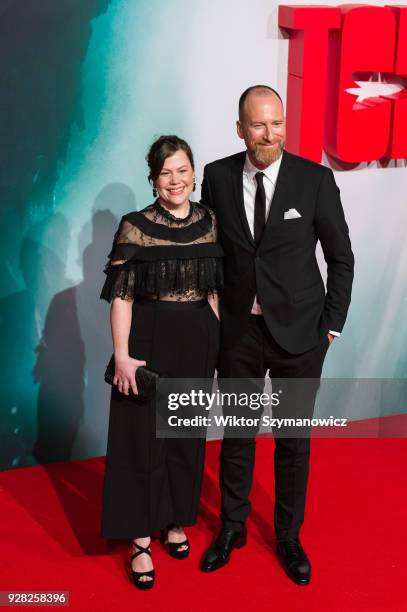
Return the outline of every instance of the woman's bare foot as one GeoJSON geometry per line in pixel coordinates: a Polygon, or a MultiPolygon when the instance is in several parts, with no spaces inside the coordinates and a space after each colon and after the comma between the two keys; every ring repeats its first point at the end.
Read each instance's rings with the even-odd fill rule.
{"type": "MultiPolygon", "coordinates": [[[[146,553],[139,553],[131,562],[131,566],[133,571],[138,572],[147,572],[153,569],[153,565],[151,557],[146,553]]],[[[146,537],[142,538],[135,538],[132,542],[132,555],[139,550],[135,545],[136,544],[144,548],[150,548],[151,541],[151,537],[146,537]]],[[[154,580],[151,576],[141,576],[138,580],[141,582],[154,580]]]]}
{"type": "MultiPolygon", "coordinates": [[[[182,526],[172,526],[168,531],[167,538],[169,543],[178,543],[183,542],[187,539],[186,535],[182,526]]],[[[177,548],[178,552],[184,551],[188,549],[188,545],[184,544],[177,548]]]]}

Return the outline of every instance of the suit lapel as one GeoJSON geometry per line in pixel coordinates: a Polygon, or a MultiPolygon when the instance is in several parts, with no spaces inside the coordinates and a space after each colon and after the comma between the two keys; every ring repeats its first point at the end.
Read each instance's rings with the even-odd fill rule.
{"type": "Polygon", "coordinates": [[[233,158],[233,164],[231,168],[231,172],[234,192],[234,199],[243,231],[250,244],[255,248],[254,240],[250,230],[244,206],[243,187],[243,171],[246,153],[245,151],[240,153],[233,158]]]}
{"type": "Polygon", "coordinates": [[[288,189],[293,176],[290,176],[290,168],[292,164],[292,159],[289,153],[284,150],[282,156],[281,164],[278,174],[274,192],[264,232],[259,247],[269,238],[273,225],[279,221],[279,211],[282,210],[287,203],[288,189]]]}

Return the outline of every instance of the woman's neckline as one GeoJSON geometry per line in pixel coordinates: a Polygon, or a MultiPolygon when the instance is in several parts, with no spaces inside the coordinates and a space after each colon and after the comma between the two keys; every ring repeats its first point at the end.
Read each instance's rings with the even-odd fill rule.
{"type": "Polygon", "coordinates": [[[187,221],[191,218],[194,209],[193,202],[189,201],[189,211],[186,217],[177,217],[164,207],[163,207],[160,202],[158,198],[154,205],[160,214],[164,217],[170,221],[177,223],[182,223],[187,221]]]}

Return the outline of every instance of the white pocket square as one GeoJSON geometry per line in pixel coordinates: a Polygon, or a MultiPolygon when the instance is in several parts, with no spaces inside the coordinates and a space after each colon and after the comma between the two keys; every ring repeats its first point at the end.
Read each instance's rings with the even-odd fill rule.
{"type": "Polygon", "coordinates": [[[294,208],[292,208],[287,211],[284,212],[284,220],[294,219],[299,218],[301,218],[302,215],[294,208]]]}

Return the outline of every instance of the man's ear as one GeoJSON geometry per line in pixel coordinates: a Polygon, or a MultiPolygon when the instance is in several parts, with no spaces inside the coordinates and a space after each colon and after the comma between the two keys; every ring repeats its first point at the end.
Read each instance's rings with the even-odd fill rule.
{"type": "Polygon", "coordinates": [[[239,138],[244,139],[242,124],[241,124],[240,120],[237,120],[236,123],[237,135],[238,133],[239,138]]]}

